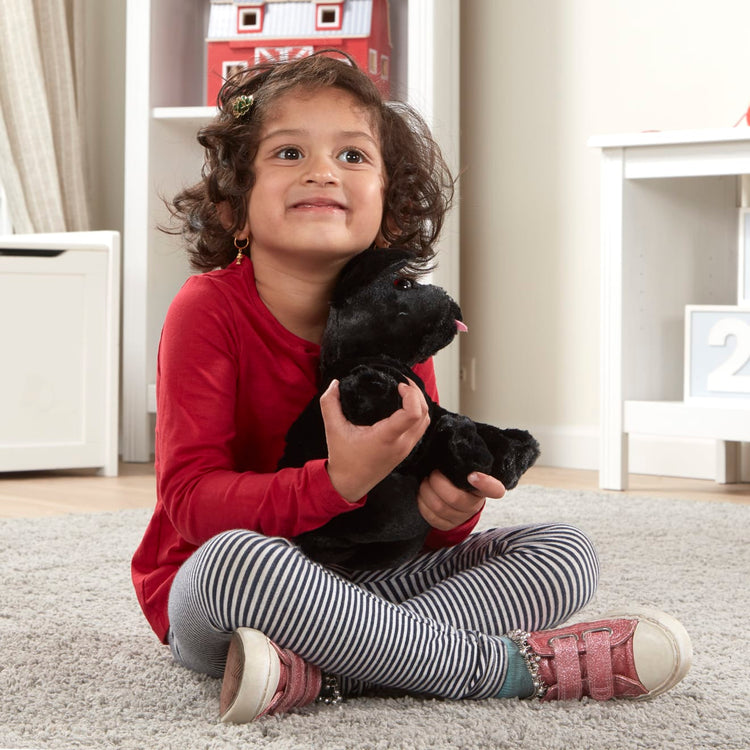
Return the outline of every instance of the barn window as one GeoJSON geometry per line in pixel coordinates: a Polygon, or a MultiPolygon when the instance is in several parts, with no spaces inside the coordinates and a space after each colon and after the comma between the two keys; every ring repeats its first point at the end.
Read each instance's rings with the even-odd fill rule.
{"type": "Polygon", "coordinates": [[[381,76],[383,80],[389,80],[390,74],[390,70],[389,57],[383,55],[382,59],[381,70],[381,76]]]}
{"type": "Polygon", "coordinates": [[[342,4],[318,4],[316,11],[316,30],[340,30],[342,27],[342,4]]]}
{"type": "Polygon", "coordinates": [[[226,80],[248,67],[248,61],[244,60],[228,60],[222,62],[222,76],[224,80],[226,80]]]}
{"type": "Polygon", "coordinates": [[[263,22],[263,6],[245,6],[239,5],[237,12],[237,27],[238,33],[258,32],[262,30],[263,22]]]}

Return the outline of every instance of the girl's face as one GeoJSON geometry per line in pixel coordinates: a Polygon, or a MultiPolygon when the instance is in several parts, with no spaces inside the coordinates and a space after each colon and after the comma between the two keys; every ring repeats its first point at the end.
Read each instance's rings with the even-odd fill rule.
{"type": "Polygon", "coordinates": [[[282,95],[262,128],[257,155],[254,162],[255,182],[248,199],[248,220],[245,229],[251,239],[251,251],[255,260],[266,253],[289,262],[322,263],[349,258],[371,245],[378,235],[383,213],[385,174],[378,133],[374,131],[368,114],[350,93],[334,88],[325,88],[310,94],[297,90],[282,95]]]}

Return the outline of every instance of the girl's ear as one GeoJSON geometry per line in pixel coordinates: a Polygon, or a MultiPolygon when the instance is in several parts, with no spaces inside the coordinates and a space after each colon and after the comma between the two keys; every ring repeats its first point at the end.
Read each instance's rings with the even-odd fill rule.
{"type": "MultiPolygon", "coordinates": [[[[223,201],[215,205],[218,218],[224,229],[228,232],[231,230],[234,224],[234,213],[228,201],[223,201]]],[[[241,232],[235,234],[234,236],[239,239],[250,238],[249,216],[241,232]]]]}
{"type": "Polygon", "coordinates": [[[217,213],[219,220],[224,228],[229,231],[234,222],[234,214],[228,201],[222,201],[222,202],[215,204],[217,213]]]}

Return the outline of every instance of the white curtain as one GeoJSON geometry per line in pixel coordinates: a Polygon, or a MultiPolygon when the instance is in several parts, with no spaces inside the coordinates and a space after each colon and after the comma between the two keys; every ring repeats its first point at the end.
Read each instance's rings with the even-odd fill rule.
{"type": "Polygon", "coordinates": [[[5,189],[10,217],[16,233],[83,231],[90,229],[84,174],[83,154],[77,106],[77,74],[81,66],[74,61],[82,30],[83,0],[2,0],[0,11],[0,181],[5,189]]]}

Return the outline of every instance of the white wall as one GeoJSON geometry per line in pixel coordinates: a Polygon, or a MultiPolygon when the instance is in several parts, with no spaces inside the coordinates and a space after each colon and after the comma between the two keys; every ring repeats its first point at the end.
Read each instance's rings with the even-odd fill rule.
{"type": "Polygon", "coordinates": [[[125,52],[125,0],[85,0],[83,8],[85,29],[85,37],[82,44],[84,85],[78,93],[82,112],[83,146],[86,157],[86,173],[92,229],[123,230],[124,114],[125,52]]]}
{"type": "MultiPolygon", "coordinates": [[[[743,0],[466,0],[461,3],[462,163],[466,171],[462,179],[461,228],[461,302],[470,331],[462,340],[461,361],[469,376],[462,388],[462,409],[471,416],[495,423],[530,428],[541,440],[544,451],[541,463],[596,469],[598,457],[599,369],[599,153],[585,146],[590,134],[733,126],[750,104],[750,3],[743,0]],[[475,390],[470,387],[472,359],[475,363],[475,390]]],[[[637,470],[642,457],[636,445],[631,465],[637,470]]],[[[685,446],[691,457],[701,446],[685,446]]],[[[697,475],[710,474],[711,467],[698,469],[697,475]]]]}

